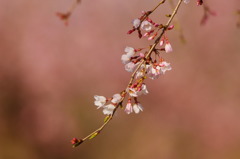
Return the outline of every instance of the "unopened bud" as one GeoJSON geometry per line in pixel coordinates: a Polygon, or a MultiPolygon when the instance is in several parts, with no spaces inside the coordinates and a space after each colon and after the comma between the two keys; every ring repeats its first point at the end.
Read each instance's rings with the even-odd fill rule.
{"type": "Polygon", "coordinates": [[[203,4],[203,0],[197,0],[197,4],[198,6],[203,4]]]}
{"type": "Polygon", "coordinates": [[[152,40],[156,37],[157,33],[156,31],[156,33],[148,38],[148,40],[152,40]]]}
{"type": "Polygon", "coordinates": [[[164,39],[160,40],[160,41],[159,45],[162,46],[163,46],[164,42],[164,39]]]}
{"type": "Polygon", "coordinates": [[[146,56],[142,53],[140,53],[139,56],[143,58],[144,57],[146,56]]]}
{"type": "Polygon", "coordinates": [[[147,32],[143,35],[144,37],[149,36],[149,33],[147,32]]]}
{"type": "Polygon", "coordinates": [[[168,28],[168,30],[172,30],[174,27],[174,25],[170,25],[168,28]]]}
{"type": "Polygon", "coordinates": [[[146,20],[151,23],[153,23],[153,21],[149,18],[146,19],[146,20]]]}
{"type": "Polygon", "coordinates": [[[71,144],[74,146],[72,147],[76,147],[80,145],[83,141],[82,139],[73,138],[71,141],[71,144]]]}

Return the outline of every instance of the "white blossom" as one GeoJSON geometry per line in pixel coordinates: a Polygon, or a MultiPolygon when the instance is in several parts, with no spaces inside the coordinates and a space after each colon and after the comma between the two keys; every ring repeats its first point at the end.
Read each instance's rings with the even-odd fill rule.
{"type": "Polygon", "coordinates": [[[133,112],[133,108],[130,102],[128,102],[126,106],[125,111],[128,115],[129,114],[133,112]]]}
{"type": "Polygon", "coordinates": [[[133,111],[137,114],[141,111],[143,111],[143,108],[141,104],[139,103],[135,103],[133,106],[133,111]]]}
{"type": "Polygon", "coordinates": [[[135,53],[135,49],[131,47],[129,47],[127,46],[124,51],[125,51],[125,53],[129,56],[133,56],[135,53]]]}
{"type": "Polygon", "coordinates": [[[137,65],[138,64],[132,63],[134,62],[130,62],[125,65],[125,70],[129,72],[133,72],[133,71],[137,65]]]}
{"type": "Polygon", "coordinates": [[[122,97],[120,94],[114,94],[113,97],[114,98],[110,101],[113,103],[119,103],[121,101],[122,97]]]}
{"type": "Polygon", "coordinates": [[[103,114],[108,115],[114,114],[113,113],[113,112],[115,108],[116,107],[112,104],[109,104],[103,107],[103,114]]]}
{"type": "Polygon", "coordinates": [[[165,74],[166,71],[170,71],[172,69],[170,65],[170,63],[168,63],[165,61],[164,61],[159,64],[161,71],[162,74],[165,74]]]}
{"type": "Polygon", "coordinates": [[[157,79],[159,77],[160,73],[160,67],[158,66],[154,67],[152,64],[148,72],[148,74],[150,79],[157,79]]]}
{"type": "Polygon", "coordinates": [[[132,21],[134,28],[138,28],[140,25],[140,21],[141,23],[140,19],[136,18],[138,19],[135,19],[132,21]]]}
{"type": "Polygon", "coordinates": [[[173,50],[171,45],[168,41],[165,46],[165,49],[166,53],[172,52],[173,50]]]}
{"type": "Polygon", "coordinates": [[[146,31],[150,31],[152,28],[152,24],[149,22],[145,20],[145,22],[144,20],[141,24],[141,29],[146,31]]]}
{"type": "Polygon", "coordinates": [[[140,70],[136,72],[135,78],[137,79],[138,78],[142,78],[145,74],[144,75],[144,70],[140,70]]]}
{"type": "Polygon", "coordinates": [[[144,94],[145,95],[149,93],[147,89],[146,84],[142,84],[141,89],[141,91],[139,91],[138,95],[144,94]]]}
{"type": "Polygon", "coordinates": [[[94,103],[97,107],[98,105],[98,109],[99,108],[105,105],[106,103],[106,98],[104,96],[100,96],[96,95],[94,96],[95,100],[94,103]]]}
{"type": "Polygon", "coordinates": [[[126,54],[124,54],[121,56],[121,60],[123,64],[126,64],[130,62],[131,57],[126,54]]]}
{"type": "Polygon", "coordinates": [[[172,69],[169,62],[168,64],[166,61],[161,61],[163,62],[160,62],[155,68],[152,64],[148,72],[148,75],[150,79],[155,79],[160,78],[158,77],[162,74],[165,74],[166,71],[170,71],[172,69]]]}
{"type": "Polygon", "coordinates": [[[145,73],[148,69],[150,65],[146,65],[148,64],[144,65],[141,65],[140,69],[138,69],[140,70],[136,72],[136,74],[135,78],[137,79],[138,78],[142,78],[145,74],[145,73]]]}
{"type": "Polygon", "coordinates": [[[125,51],[126,54],[123,54],[121,57],[122,63],[125,64],[129,63],[131,59],[131,57],[133,57],[135,53],[135,52],[134,48],[130,47],[126,47],[124,51],[125,51]]]}

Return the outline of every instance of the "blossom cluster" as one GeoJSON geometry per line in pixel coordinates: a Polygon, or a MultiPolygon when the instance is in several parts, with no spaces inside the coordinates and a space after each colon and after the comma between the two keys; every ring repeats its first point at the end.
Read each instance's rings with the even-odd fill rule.
{"type": "MultiPolygon", "coordinates": [[[[147,94],[148,92],[148,91],[145,84],[141,83],[141,85],[137,85],[135,84],[133,85],[127,89],[127,92],[129,95],[128,101],[125,107],[125,112],[128,114],[132,113],[134,111],[136,114],[143,110],[143,108],[141,104],[137,101],[137,97],[141,95],[142,94],[147,94]],[[131,102],[132,97],[135,101],[135,102],[133,105],[131,102]]],[[[94,97],[95,101],[94,102],[95,106],[97,106],[97,109],[102,108],[103,108],[103,114],[106,115],[112,115],[119,104],[122,103],[122,99],[126,96],[126,92],[119,94],[114,94],[112,98],[107,98],[103,96],[101,96],[95,95],[94,97]],[[108,103],[110,104],[107,104],[108,103]]]]}
{"type": "MultiPolygon", "coordinates": [[[[118,105],[122,105],[123,100],[128,96],[128,100],[125,109],[125,113],[129,114],[133,112],[138,113],[144,110],[137,98],[141,95],[145,95],[149,93],[146,85],[143,81],[147,78],[153,79],[153,80],[158,78],[166,72],[172,69],[169,63],[164,60],[160,55],[160,52],[168,53],[173,51],[172,47],[166,35],[166,31],[171,30],[175,27],[172,25],[165,28],[165,32],[159,41],[158,48],[153,49],[151,54],[155,54],[154,58],[151,56],[145,56],[149,53],[147,48],[140,48],[136,49],[132,47],[127,46],[124,50],[125,53],[121,56],[121,61],[125,66],[125,70],[129,72],[133,72],[134,76],[132,80],[133,80],[123,92],[119,94],[114,94],[112,98],[107,98],[103,96],[94,95],[95,100],[94,104],[99,108],[103,108],[103,115],[112,115],[117,107],[118,105]]],[[[147,16],[148,12],[143,12],[143,15],[139,18],[134,19],[132,23],[133,29],[128,32],[128,35],[137,30],[140,38],[142,37],[142,31],[147,32],[143,36],[148,38],[148,40],[153,40],[157,36],[158,32],[164,26],[158,24],[154,22],[147,16]]]]}
{"type": "Polygon", "coordinates": [[[119,104],[121,102],[122,98],[123,97],[119,94],[114,94],[112,98],[108,98],[108,100],[106,97],[102,96],[95,95],[94,97],[95,101],[94,103],[96,107],[97,105],[98,109],[102,107],[103,109],[103,114],[108,115],[114,114],[113,113],[113,112],[115,109],[118,103],[119,104]],[[110,104],[107,104],[108,103],[110,104]]]}
{"type": "MultiPolygon", "coordinates": [[[[141,78],[145,76],[145,75],[149,75],[147,76],[152,79],[157,79],[161,74],[165,74],[165,72],[171,70],[171,68],[170,63],[167,62],[162,59],[164,58],[160,58],[158,63],[156,59],[154,61],[152,58],[148,58],[143,66],[142,64],[139,70],[138,70],[136,74],[136,78],[141,78]]],[[[125,64],[125,70],[129,72],[133,72],[133,69],[134,71],[137,65],[138,67],[139,62],[145,58],[144,53],[139,53],[139,55],[137,55],[137,50],[131,47],[126,47],[125,50],[125,54],[122,55],[121,59],[123,64],[125,64]]],[[[171,52],[172,50],[172,48],[169,42],[166,42],[165,49],[163,49],[167,52],[171,52]]],[[[164,41],[164,39],[162,39],[160,43],[161,47],[163,45],[164,41]]],[[[154,50],[157,55],[159,54],[158,50],[154,50]]],[[[146,51],[145,54],[147,53],[146,51]]]]}
{"type": "Polygon", "coordinates": [[[163,26],[164,25],[153,22],[153,20],[148,17],[149,12],[142,11],[142,16],[139,18],[137,18],[132,21],[133,27],[133,28],[126,33],[131,34],[135,31],[139,32],[138,33],[138,36],[139,38],[146,37],[149,39],[147,40],[153,40],[157,35],[159,30],[163,28],[163,26]],[[146,33],[142,34],[142,31],[146,33]]]}

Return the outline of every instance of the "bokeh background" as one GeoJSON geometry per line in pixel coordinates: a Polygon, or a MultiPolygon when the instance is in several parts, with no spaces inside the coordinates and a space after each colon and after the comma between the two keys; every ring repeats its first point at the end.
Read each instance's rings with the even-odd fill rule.
{"type": "MultiPolygon", "coordinates": [[[[125,71],[120,59],[126,45],[138,48],[148,46],[151,42],[137,39],[136,34],[130,36],[125,33],[131,28],[131,20],[140,16],[142,10],[150,10],[159,0],[114,0],[83,0],[74,12],[67,28],[55,14],[59,11],[65,12],[73,1],[61,0],[42,1],[34,0],[0,0],[0,159],[69,159],[73,158],[88,159],[187,159],[240,159],[240,153],[240,29],[236,27],[238,18],[235,13],[240,5],[239,0],[220,1],[218,0],[206,1],[210,8],[216,12],[217,16],[210,16],[205,26],[200,26],[200,21],[203,15],[203,7],[196,7],[196,2],[192,0],[188,5],[183,4],[178,13],[177,18],[187,43],[181,43],[179,30],[173,30],[167,34],[175,51],[164,56],[167,61],[171,63],[173,70],[167,73],[158,80],[147,80],[149,95],[140,97],[140,100],[144,107],[144,113],[128,115],[122,111],[118,111],[114,119],[99,136],[75,149],[71,147],[70,140],[74,137],[83,137],[102,124],[104,117],[101,110],[97,110],[93,103],[93,95],[111,96],[115,93],[122,91],[128,82],[130,74],[125,71]]],[[[167,3],[151,17],[154,21],[165,23],[167,19],[164,15],[170,13],[171,9],[167,3]]]]}

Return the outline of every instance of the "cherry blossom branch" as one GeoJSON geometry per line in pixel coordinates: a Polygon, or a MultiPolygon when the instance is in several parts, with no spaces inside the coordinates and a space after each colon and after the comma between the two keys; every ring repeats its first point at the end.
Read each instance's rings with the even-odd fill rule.
{"type": "Polygon", "coordinates": [[[67,26],[69,22],[69,19],[73,12],[77,6],[81,1],[82,0],[75,0],[71,6],[66,13],[58,12],[56,14],[60,19],[64,21],[65,25],[67,26]]]}
{"type": "Polygon", "coordinates": [[[145,64],[143,63],[147,61],[143,60],[146,59],[151,55],[157,45],[160,41],[160,40],[169,26],[177,12],[183,0],[179,0],[178,3],[173,12],[171,15],[171,16],[166,24],[162,29],[162,32],[161,33],[157,38],[154,43],[150,48],[148,52],[145,56],[146,57],[142,60],[135,70],[131,76],[131,78],[128,85],[129,86],[131,85],[133,81],[136,74],[136,73],[142,65],[143,64],[145,64]]]}
{"type": "MultiPolygon", "coordinates": [[[[129,82],[125,90],[118,94],[113,95],[113,98],[107,99],[105,97],[101,96],[95,96],[96,102],[95,100],[95,105],[99,107],[99,108],[104,106],[105,105],[107,101],[111,101],[111,104],[107,105],[103,111],[103,113],[107,115],[104,120],[104,124],[102,125],[97,129],[82,139],[73,138],[71,141],[74,148],[75,147],[76,147],[88,139],[91,139],[97,136],[113,118],[113,117],[115,113],[119,107],[122,107],[122,103],[126,97],[127,91],[130,95],[130,90],[129,90],[132,85],[137,73],[142,66],[145,65],[147,61],[150,57],[152,53],[156,51],[156,47],[165,33],[168,29],[170,24],[177,13],[178,10],[183,0],[179,0],[178,3],[170,16],[169,20],[167,21],[166,25],[163,26],[158,29],[162,29],[162,30],[161,34],[157,37],[153,44],[154,45],[151,45],[148,51],[145,55],[141,60],[132,74],[129,82]]],[[[146,13],[141,19],[140,23],[141,23],[146,19],[147,19],[149,15],[153,13],[159,6],[165,2],[165,0],[163,0],[152,10],[146,13]]],[[[141,88],[143,85],[142,81],[143,82],[146,77],[144,76],[139,79],[139,84],[141,84],[141,88]]],[[[137,103],[137,96],[133,96],[136,103],[137,103]]],[[[138,107],[138,111],[142,110],[142,109],[139,105],[138,107]]],[[[132,98],[128,99],[131,100],[131,99],[132,98]]]]}

